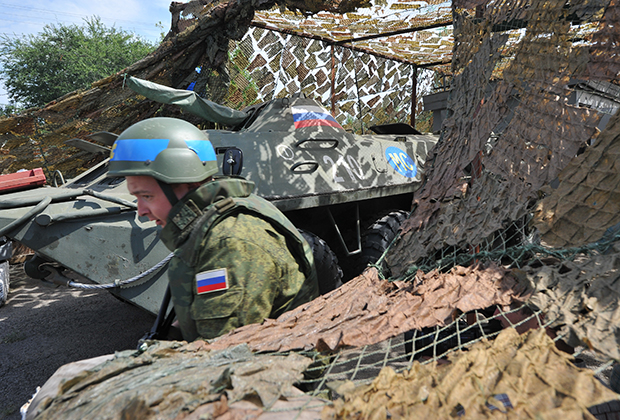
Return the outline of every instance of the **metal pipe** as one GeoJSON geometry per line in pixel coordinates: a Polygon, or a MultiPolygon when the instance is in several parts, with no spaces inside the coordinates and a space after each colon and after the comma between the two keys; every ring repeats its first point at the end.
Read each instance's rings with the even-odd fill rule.
{"type": "MultiPolygon", "coordinates": [[[[72,200],[83,195],[88,195],[102,200],[119,204],[132,209],[137,209],[137,205],[134,203],[118,197],[99,193],[89,189],[83,189],[71,190],[67,189],[67,191],[60,192],[56,191],[51,195],[47,196],[51,201],[55,202],[72,200]]],[[[0,209],[11,209],[35,205],[41,201],[38,197],[32,197],[30,198],[24,198],[12,200],[0,200],[0,209]]]]}
{"type": "Polygon", "coordinates": [[[331,114],[334,118],[336,117],[335,110],[335,56],[334,45],[331,45],[331,114]]]}
{"type": "MultiPolygon", "coordinates": [[[[0,200],[0,209],[9,209],[32,206],[40,202],[42,200],[38,197],[29,197],[31,198],[26,198],[11,200],[0,200]]],[[[45,197],[55,202],[59,201],[75,199],[79,196],[84,194],[84,192],[81,188],[77,190],[68,190],[65,192],[56,192],[52,195],[47,196],[45,197]]]]}
{"type": "Polygon", "coordinates": [[[111,202],[125,206],[133,209],[137,209],[137,205],[134,203],[115,196],[107,195],[99,193],[90,189],[86,189],[82,192],[86,195],[89,195],[102,200],[111,202]]]}
{"type": "Polygon", "coordinates": [[[42,211],[51,203],[52,199],[49,195],[42,200],[33,208],[24,214],[19,218],[0,229],[0,236],[4,236],[8,232],[18,227],[27,221],[32,217],[42,211]]]}
{"type": "Polygon", "coordinates": [[[120,214],[122,210],[120,207],[112,207],[110,208],[91,209],[81,210],[76,212],[66,213],[56,215],[44,214],[40,214],[35,217],[35,222],[41,226],[47,226],[53,223],[64,221],[68,221],[92,217],[112,215],[115,214],[120,214]]]}
{"type": "MultiPolygon", "coordinates": [[[[329,38],[315,35],[310,35],[298,33],[292,30],[279,28],[258,22],[252,22],[250,26],[266,29],[272,31],[304,38],[312,39],[322,41],[329,45],[336,45],[356,51],[358,51],[381,58],[407,64],[416,64],[420,68],[431,67],[450,64],[451,60],[428,63],[416,63],[411,60],[407,60],[402,58],[391,55],[378,53],[367,48],[357,47],[350,45],[343,45],[355,41],[364,40],[364,38],[359,38],[355,40],[347,39],[340,41],[336,41],[329,38]]],[[[414,32],[422,30],[431,29],[437,26],[433,25],[424,27],[407,29],[403,32],[399,31],[394,31],[399,33],[414,32]]],[[[374,35],[373,34],[372,38],[393,36],[397,34],[390,32],[374,35]]],[[[452,24],[452,21],[438,24],[439,27],[444,26],[448,26],[452,24]]]]}

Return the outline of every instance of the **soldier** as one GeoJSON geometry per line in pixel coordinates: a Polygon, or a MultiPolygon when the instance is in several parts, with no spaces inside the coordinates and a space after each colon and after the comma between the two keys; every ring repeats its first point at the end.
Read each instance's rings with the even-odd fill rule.
{"type": "Polygon", "coordinates": [[[204,133],[188,122],[171,118],[151,118],[132,125],[120,134],[113,146],[108,173],[108,177],[126,177],[129,192],[137,198],[138,215],[147,217],[162,226],[161,239],[168,248],[174,252],[168,271],[170,293],[183,338],[188,341],[214,338],[242,325],[261,322],[266,318],[273,318],[318,296],[318,284],[311,250],[292,223],[269,202],[252,193],[254,184],[239,177],[213,177],[218,171],[215,152],[204,133]]]}

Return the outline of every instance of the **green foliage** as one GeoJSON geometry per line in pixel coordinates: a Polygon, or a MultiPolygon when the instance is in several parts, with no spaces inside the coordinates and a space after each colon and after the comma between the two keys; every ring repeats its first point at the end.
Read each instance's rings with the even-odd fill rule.
{"type": "Polygon", "coordinates": [[[229,61],[233,71],[237,75],[230,81],[229,90],[229,98],[236,99],[231,105],[235,108],[240,109],[256,103],[260,90],[255,80],[247,69],[250,63],[241,48],[237,48],[229,53],[229,61]]]}
{"type": "Polygon", "coordinates": [[[9,116],[14,115],[12,114],[17,114],[23,110],[20,106],[13,104],[4,105],[0,104],[0,117],[9,116]]]}
{"type": "Polygon", "coordinates": [[[156,48],[155,46],[131,33],[114,27],[106,27],[97,16],[85,19],[83,25],[46,25],[40,34],[21,37],[0,36],[0,76],[11,99],[28,107],[41,106],[68,93],[78,89],[89,87],[91,83],[113,74],[144,57],[156,48]]]}

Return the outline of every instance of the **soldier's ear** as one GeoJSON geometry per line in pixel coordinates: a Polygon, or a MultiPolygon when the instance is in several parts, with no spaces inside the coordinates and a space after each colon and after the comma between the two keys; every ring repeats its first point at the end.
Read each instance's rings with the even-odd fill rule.
{"type": "Polygon", "coordinates": [[[174,192],[178,199],[182,198],[189,192],[201,185],[201,183],[197,182],[193,182],[195,183],[182,183],[172,184],[172,187],[174,192]]]}
{"type": "MultiPolygon", "coordinates": [[[[190,191],[195,189],[199,187],[207,181],[203,181],[201,182],[195,182],[189,183],[187,184],[190,191]]],[[[213,178],[211,177],[210,177],[206,180],[210,180],[213,178]]]]}

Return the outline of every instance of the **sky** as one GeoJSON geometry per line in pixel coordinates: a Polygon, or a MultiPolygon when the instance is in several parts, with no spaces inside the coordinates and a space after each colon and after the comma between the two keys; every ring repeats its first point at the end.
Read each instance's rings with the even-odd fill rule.
{"type": "MultiPolygon", "coordinates": [[[[169,10],[169,6],[172,0],[48,0],[41,1],[26,0],[0,0],[0,36],[16,36],[40,33],[46,24],[83,24],[83,19],[95,15],[99,16],[106,26],[114,26],[136,34],[145,39],[154,43],[159,41],[161,32],[167,33],[170,27],[171,18],[169,10]],[[159,22],[163,25],[163,29],[156,26],[159,22]]],[[[0,104],[8,104],[6,92],[0,80],[0,104]]]]}

